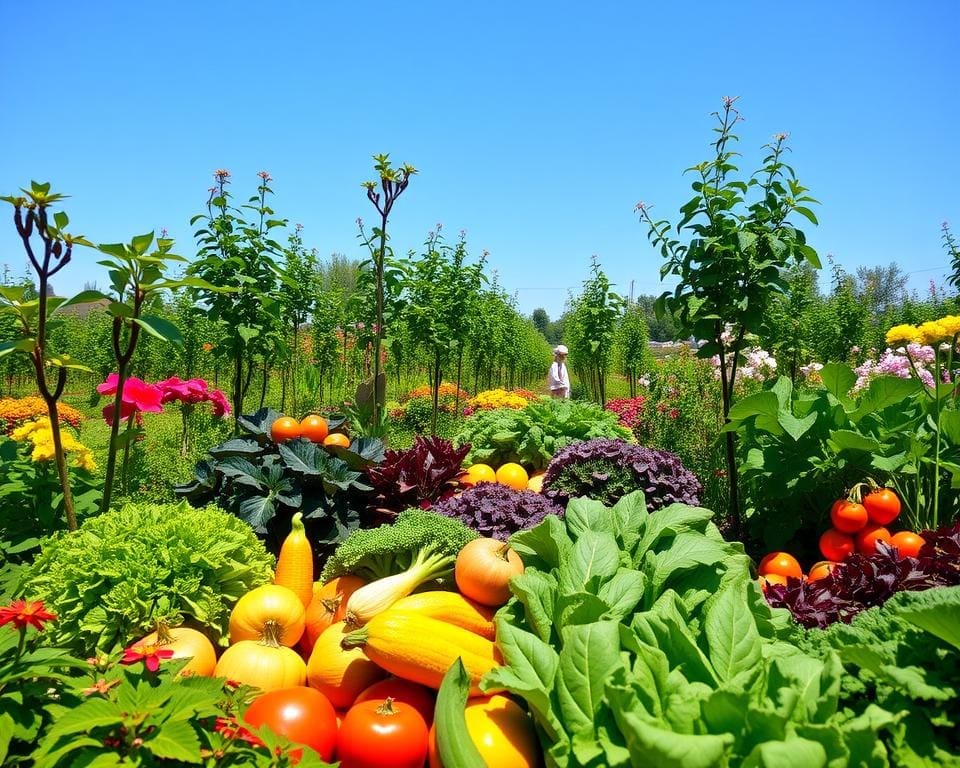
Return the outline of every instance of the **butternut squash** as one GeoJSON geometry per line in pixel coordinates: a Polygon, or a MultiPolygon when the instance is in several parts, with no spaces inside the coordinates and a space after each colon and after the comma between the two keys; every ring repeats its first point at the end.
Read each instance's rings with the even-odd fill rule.
{"type": "Polygon", "coordinates": [[[362,647],[365,655],[383,669],[396,676],[439,690],[443,677],[457,658],[461,658],[470,680],[470,696],[482,696],[478,682],[490,670],[500,666],[502,659],[494,643],[468,630],[439,620],[407,611],[389,609],[372,618],[362,627],[346,635],[340,644],[345,648],[362,647]]]}
{"type": "Polygon", "coordinates": [[[471,600],[456,592],[436,590],[412,594],[397,601],[389,609],[415,613],[442,621],[468,630],[489,640],[495,640],[495,626],[492,620],[495,610],[471,600]]]}

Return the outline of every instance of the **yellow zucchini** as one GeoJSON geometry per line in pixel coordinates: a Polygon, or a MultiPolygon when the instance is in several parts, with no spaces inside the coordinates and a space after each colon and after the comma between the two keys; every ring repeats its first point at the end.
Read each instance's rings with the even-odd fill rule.
{"type": "Polygon", "coordinates": [[[412,594],[397,601],[391,606],[391,610],[407,611],[443,621],[471,631],[489,640],[495,639],[495,626],[492,620],[495,610],[479,604],[456,592],[438,590],[412,594]]]}
{"type": "Polygon", "coordinates": [[[478,687],[480,679],[490,670],[500,666],[501,657],[494,643],[466,629],[435,619],[406,611],[390,609],[375,616],[362,627],[348,634],[342,641],[343,648],[362,647],[367,657],[391,674],[438,690],[446,673],[457,658],[461,658],[470,680],[470,696],[484,695],[478,687]]]}

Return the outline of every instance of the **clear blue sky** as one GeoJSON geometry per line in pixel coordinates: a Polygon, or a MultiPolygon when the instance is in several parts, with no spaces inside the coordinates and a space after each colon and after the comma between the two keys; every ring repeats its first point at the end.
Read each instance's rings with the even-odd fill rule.
{"type": "MultiPolygon", "coordinates": [[[[452,239],[465,228],[472,255],[488,249],[490,265],[525,314],[542,305],[554,319],[587,276],[593,253],[622,293],[660,293],[659,258],[633,210],[639,199],[655,205],[654,216],[672,218],[691,193],[683,169],[709,157],[712,117],[725,95],[740,96],[742,169],[753,171],[771,134],[788,131],[797,175],[819,201],[819,228],[807,227],[810,243],[848,270],[897,262],[911,275],[911,287],[923,293],[931,278],[941,284],[950,262],[940,244],[940,223],[950,221],[960,237],[960,97],[959,1],[735,3],[396,2],[70,2],[54,0],[41,4],[7,3],[0,26],[0,194],[9,194],[37,178],[68,194],[72,229],[102,243],[165,227],[185,257],[196,253],[189,218],[202,211],[215,168],[230,169],[237,199],[253,195],[261,168],[273,175],[276,213],[304,226],[304,242],[325,257],[336,251],[360,259],[355,219],[374,220],[360,183],[373,177],[371,155],[382,151],[421,170],[393,211],[393,247],[400,253],[417,247],[438,221],[452,239]]],[[[59,294],[105,278],[91,250],[80,255],[53,284],[59,294]]],[[[20,276],[26,260],[7,214],[0,218],[0,260],[20,276]]]]}

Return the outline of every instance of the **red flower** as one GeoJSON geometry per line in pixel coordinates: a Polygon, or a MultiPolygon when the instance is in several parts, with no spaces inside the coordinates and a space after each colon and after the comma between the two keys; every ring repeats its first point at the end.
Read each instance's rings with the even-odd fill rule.
{"type": "Polygon", "coordinates": [[[120,683],[120,679],[118,678],[108,681],[104,678],[99,678],[96,683],[92,686],[82,689],[82,693],[88,696],[97,693],[106,695],[111,688],[120,683]]]}
{"type": "Polygon", "coordinates": [[[214,726],[214,732],[219,733],[228,739],[238,739],[256,746],[265,746],[261,740],[245,727],[241,725],[233,718],[217,717],[214,726]]]}
{"type": "Polygon", "coordinates": [[[131,645],[124,650],[124,655],[120,661],[124,664],[131,664],[139,661],[143,661],[147,669],[152,672],[156,672],[159,668],[161,661],[172,658],[174,654],[173,649],[165,648],[155,644],[131,645]]]}
{"type": "Polygon", "coordinates": [[[46,611],[42,601],[31,601],[17,600],[0,609],[0,627],[12,621],[16,629],[21,629],[29,624],[40,630],[44,630],[44,622],[55,620],[56,616],[46,611]]]}

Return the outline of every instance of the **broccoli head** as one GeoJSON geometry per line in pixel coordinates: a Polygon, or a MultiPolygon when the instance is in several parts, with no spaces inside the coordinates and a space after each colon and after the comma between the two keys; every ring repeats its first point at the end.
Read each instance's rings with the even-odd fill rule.
{"type": "Polygon", "coordinates": [[[320,578],[323,583],[335,577],[352,574],[370,581],[403,572],[427,558],[433,563],[444,566],[437,569],[435,578],[441,578],[451,573],[456,556],[466,543],[479,536],[460,521],[426,510],[411,508],[400,513],[392,524],[382,525],[376,528],[355,530],[337,548],[324,565],[320,578]]]}

